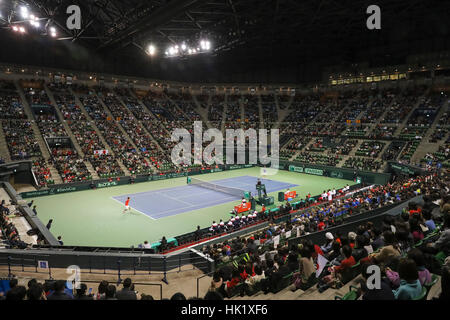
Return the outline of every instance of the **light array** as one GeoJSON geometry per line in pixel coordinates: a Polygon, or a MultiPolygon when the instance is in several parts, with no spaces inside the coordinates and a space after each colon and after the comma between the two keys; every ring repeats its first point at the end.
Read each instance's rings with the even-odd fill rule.
{"type": "MultiPolygon", "coordinates": [[[[201,40],[198,46],[193,47],[189,46],[185,43],[183,43],[179,45],[170,46],[165,52],[165,56],[168,57],[173,57],[189,55],[210,51],[211,47],[211,42],[208,40],[201,40]]],[[[147,50],[148,55],[154,55],[156,51],[156,48],[152,45],[151,44],[148,48],[153,47],[153,51],[147,50]]]]}
{"type": "MultiPolygon", "coordinates": [[[[40,18],[30,12],[27,6],[21,6],[15,14],[19,16],[24,20],[21,21],[13,22],[10,27],[13,32],[21,33],[23,34],[27,32],[25,24],[27,22],[33,27],[38,30],[41,28],[41,24],[40,20],[46,20],[46,18],[40,18]]],[[[49,27],[47,34],[52,37],[57,37],[57,32],[55,27],[49,27]]]]}

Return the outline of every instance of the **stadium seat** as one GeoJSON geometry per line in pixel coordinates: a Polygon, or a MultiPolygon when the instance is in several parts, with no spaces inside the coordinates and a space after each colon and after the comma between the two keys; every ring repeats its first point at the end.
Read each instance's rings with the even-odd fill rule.
{"type": "Polygon", "coordinates": [[[354,286],[350,286],[349,291],[348,293],[347,293],[342,297],[338,295],[335,296],[335,300],[357,300],[359,296],[358,293],[358,288],[354,286]]]}
{"type": "Polygon", "coordinates": [[[290,273],[282,278],[273,288],[272,286],[272,293],[276,293],[282,290],[291,284],[293,275],[293,273],[290,273]]]}
{"type": "Polygon", "coordinates": [[[424,285],[422,288],[422,291],[420,295],[412,299],[413,300],[426,300],[427,295],[428,291],[426,287],[424,285]]]}
{"type": "Polygon", "coordinates": [[[228,290],[228,298],[231,298],[236,296],[239,295],[243,294],[244,290],[245,283],[239,283],[230,290],[228,290]]]}
{"type": "Polygon", "coordinates": [[[431,282],[423,284],[425,285],[423,286],[427,289],[428,293],[432,287],[437,283],[439,279],[437,275],[434,274],[433,273],[432,278],[431,282]]]}

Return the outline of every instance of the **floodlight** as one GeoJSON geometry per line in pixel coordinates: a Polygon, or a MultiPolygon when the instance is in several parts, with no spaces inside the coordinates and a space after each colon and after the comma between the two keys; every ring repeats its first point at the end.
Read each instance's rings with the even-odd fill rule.
{"type": "Polygon", "coordinates": [[[147,53],[152,56],[153,55],[156,53],[156,49],[154,45],[150,44],[148,47],[147,53]]]}
{"type": "Polygon", "coordinates": [[[28,10],[28,8],[24,6],[23,6],[19,8],[21,9],[20,10],[22,18],[27,19],[29,15],[28,10]]]}

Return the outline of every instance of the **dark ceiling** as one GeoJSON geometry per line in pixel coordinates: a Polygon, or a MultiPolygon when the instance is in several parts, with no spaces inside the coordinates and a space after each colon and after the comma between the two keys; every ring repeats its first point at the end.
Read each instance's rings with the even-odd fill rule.
{"type": "MultiPolygon", "coordinates": [[[[366,9],[374,1],[356,0],[166,0],[157,1],[148,0],[31,0],[26,2],[37,15],[48,18],[49,23],[58,27],[59,40],[31,34],[18,37],[7,28],[0,29],[0,39],[2,46],[0,61],[61,67],[102,72],[109,72],[183,81],[260,82],[296,82],[321,80],[324,67],[336,65],[348,66],[356,62],[367,62],[370,67],[404,63],[407,55],[449,50],[450,1],[436,0],[377,0],[376,4],[381,8],[381,30],[367,30],[366,25],[366,9]],[[164,57],[164,52],[168,46],[183,42],[196,44],[201,39],[209,39],[213,47],[212,52],[186,57],[164,57]],[[82,15],[82,29],[77,31],[66,30],[66,7],[72,4],[80,5],[82,15]],[[159,50],[157,57],[148,57],[143,50],[150,43],[155,44],[159,50]]],[[[4,0],[0,4],[0,12],[5,16],[6,5],[4,0]]],[[[11,9],[24,1],[9,1],[11,9]]],[[[2,26],[7,27],[8,23],[5,19],[2,26]]]]}

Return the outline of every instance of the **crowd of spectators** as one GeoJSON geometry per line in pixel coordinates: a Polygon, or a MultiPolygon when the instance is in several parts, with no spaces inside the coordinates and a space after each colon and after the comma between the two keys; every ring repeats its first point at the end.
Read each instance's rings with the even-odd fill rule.
{"type": "Polygon", "coordinates": [[[28,244],[21,240],[20,237],[19,232],[11,221],[9,215],[13,214],[15,206],[10,203],[8,204],[3,198],[0,202],[0,246],[4,248],[14,248],[23,249],[28,247],[28,244]]]}
{"type": "MultiPolygon", "coordinates": [[[[419,297],[422,292],[422,287],[432,282],[431,272],[442,274],[443,280],[442,291],[439,298],[449,299],[449,289],[446,285],[449,279],[450,263],[437,264],[432,255],[441,251],[444,257],[450,255],[450,198],[446,195],[450,190],[445,177],[441,179],[435,176],[411,179],[373,188],[360,193],[353,194],[347,203],[360,202],[357,206],[369,210],[414,197],[419,194],[424,194],[424,201],[422,205],[411,201],[400,216],[386,216],[380,228],[371,222],[363,223],[352,231],[343,233],[338,229],[332,232],[326,232],[323,243],[314,243],[306,237],[297,245],[288,246],[286,240],[292,235],[306,235],[313,232],[324,230],[333,225],[333,219],[328,216],[319,215],[297,214],[285,223],[273,225],[249,236],[239,237],[220,243],[204,246],[203,252],[215,260],[217,268],[212,280],[210,290],[227,297],[237,294],[250,296],[261,289],[264,293],[279,291],[281,281],[290,275],[291,290],[305,289],[317,284],[319,293],[331,287],[338,288],[360,274],[366,280],[368,276],[367,268],[371,265],[379,265],[383,273],[383,285],[380,290],[372,291],[367,289],[363,280],[357,293],[364,300],[411,300],[419,297]],[[319,255],[325,259],[326,265],[321,266],[318,259],[319,255]],[[441,198],[439,207],[431,202],[441,198]],[[426,235],[434,236],[423,243],[426,235]],[[442,222],[441,233],[438,226],[442,222]],[[318,273],[317,266],[321,268],[318,273]]],[[[333,201],[328,207],[338,206],[337,202],[346,203],[341,198],[333,201]]]]}
{"type": "Polygon", "coordinates": [[[42,154],[38,143],[35,137],[31,122],[27,120],[8,119],[10,120],[2,120],[2,126],[7,144],[8,149],[10,154],[11,160],[16,160],[29,159],[33,157],[38,157],[42,154]]]}
{"type": "MultiPolygon", "coordinates": [[[[40,301],[44,300],[53,301],[84,300],[82,301],[107,300],[125,300],[129,301],[138,300],[155,300],[152,295],[138,292],[131,278],[125,278],[121,285],[103,280],[98,284],[96,292],[92,287],[88,289],[87,283],[79,283],[78,287],[74,285],[69,289],[65,280],[46,280],[43,283],[34,278],[28,281],[26,286],[19,284],[18,278],[13,278],[8,281],[8,288],[0,292],[0,300],[13,301],[20,301],[24,300],[35,301],[40,301]]],[[[209,291],[203,298],[193,297],[186,298],[182,292],[177,292],[172,295],[170,299],[164,297],[162,300],[178,301],[189,300],[223,300],[222,296],[209,291]]]]}
{"type": "Polygon", "coordinates": [[[15,85],[11,82],[0,80],[0,119],[26,119],[27,117],[24,111],[23,106],[20,100],[20,98],[16,91],[15,85]]]}
{"type": "Polygon", "coordinates": [[[345,160],[345,162],[343,166],[345,168],[349,168],[366,171],[377,171],[382,168],[383,163],[381,160],[377,160],[372,158],[356,157],[349,157],[349,158],[345,160]]]}
{"type": "Polygon", "coordinates": [[[342,157],[336,154],[330,155],[315,153],[303,151],[298,154],[296,158],[296,161],[312,164],[317,164],[329,166],[336,166],[342,158],[342,157]]]}
{"type": "Polygon", "coordinates": [[[394,136],[394,134],[397,128],[396,126],[388,125],[377,124],[369,135],[368,138],[373,139],[392,140],[394,136]]]}
{"type": "Polygon", "coordinates": [[[32,169],[38,184],[39,188],[44,188],[52,184],[54,184],[54,178],[53,178],[47,162],[43,157],[36,157],[32,162],[32,169]]]}
{"type": "Polygon", "coordinates": [[[380,153],[385,145],[385,142],[378,141],[372,140],[366,140],[361,143],[356,153],[357,156],[362,156],[374,158],[377,158],[380,153]]]}

